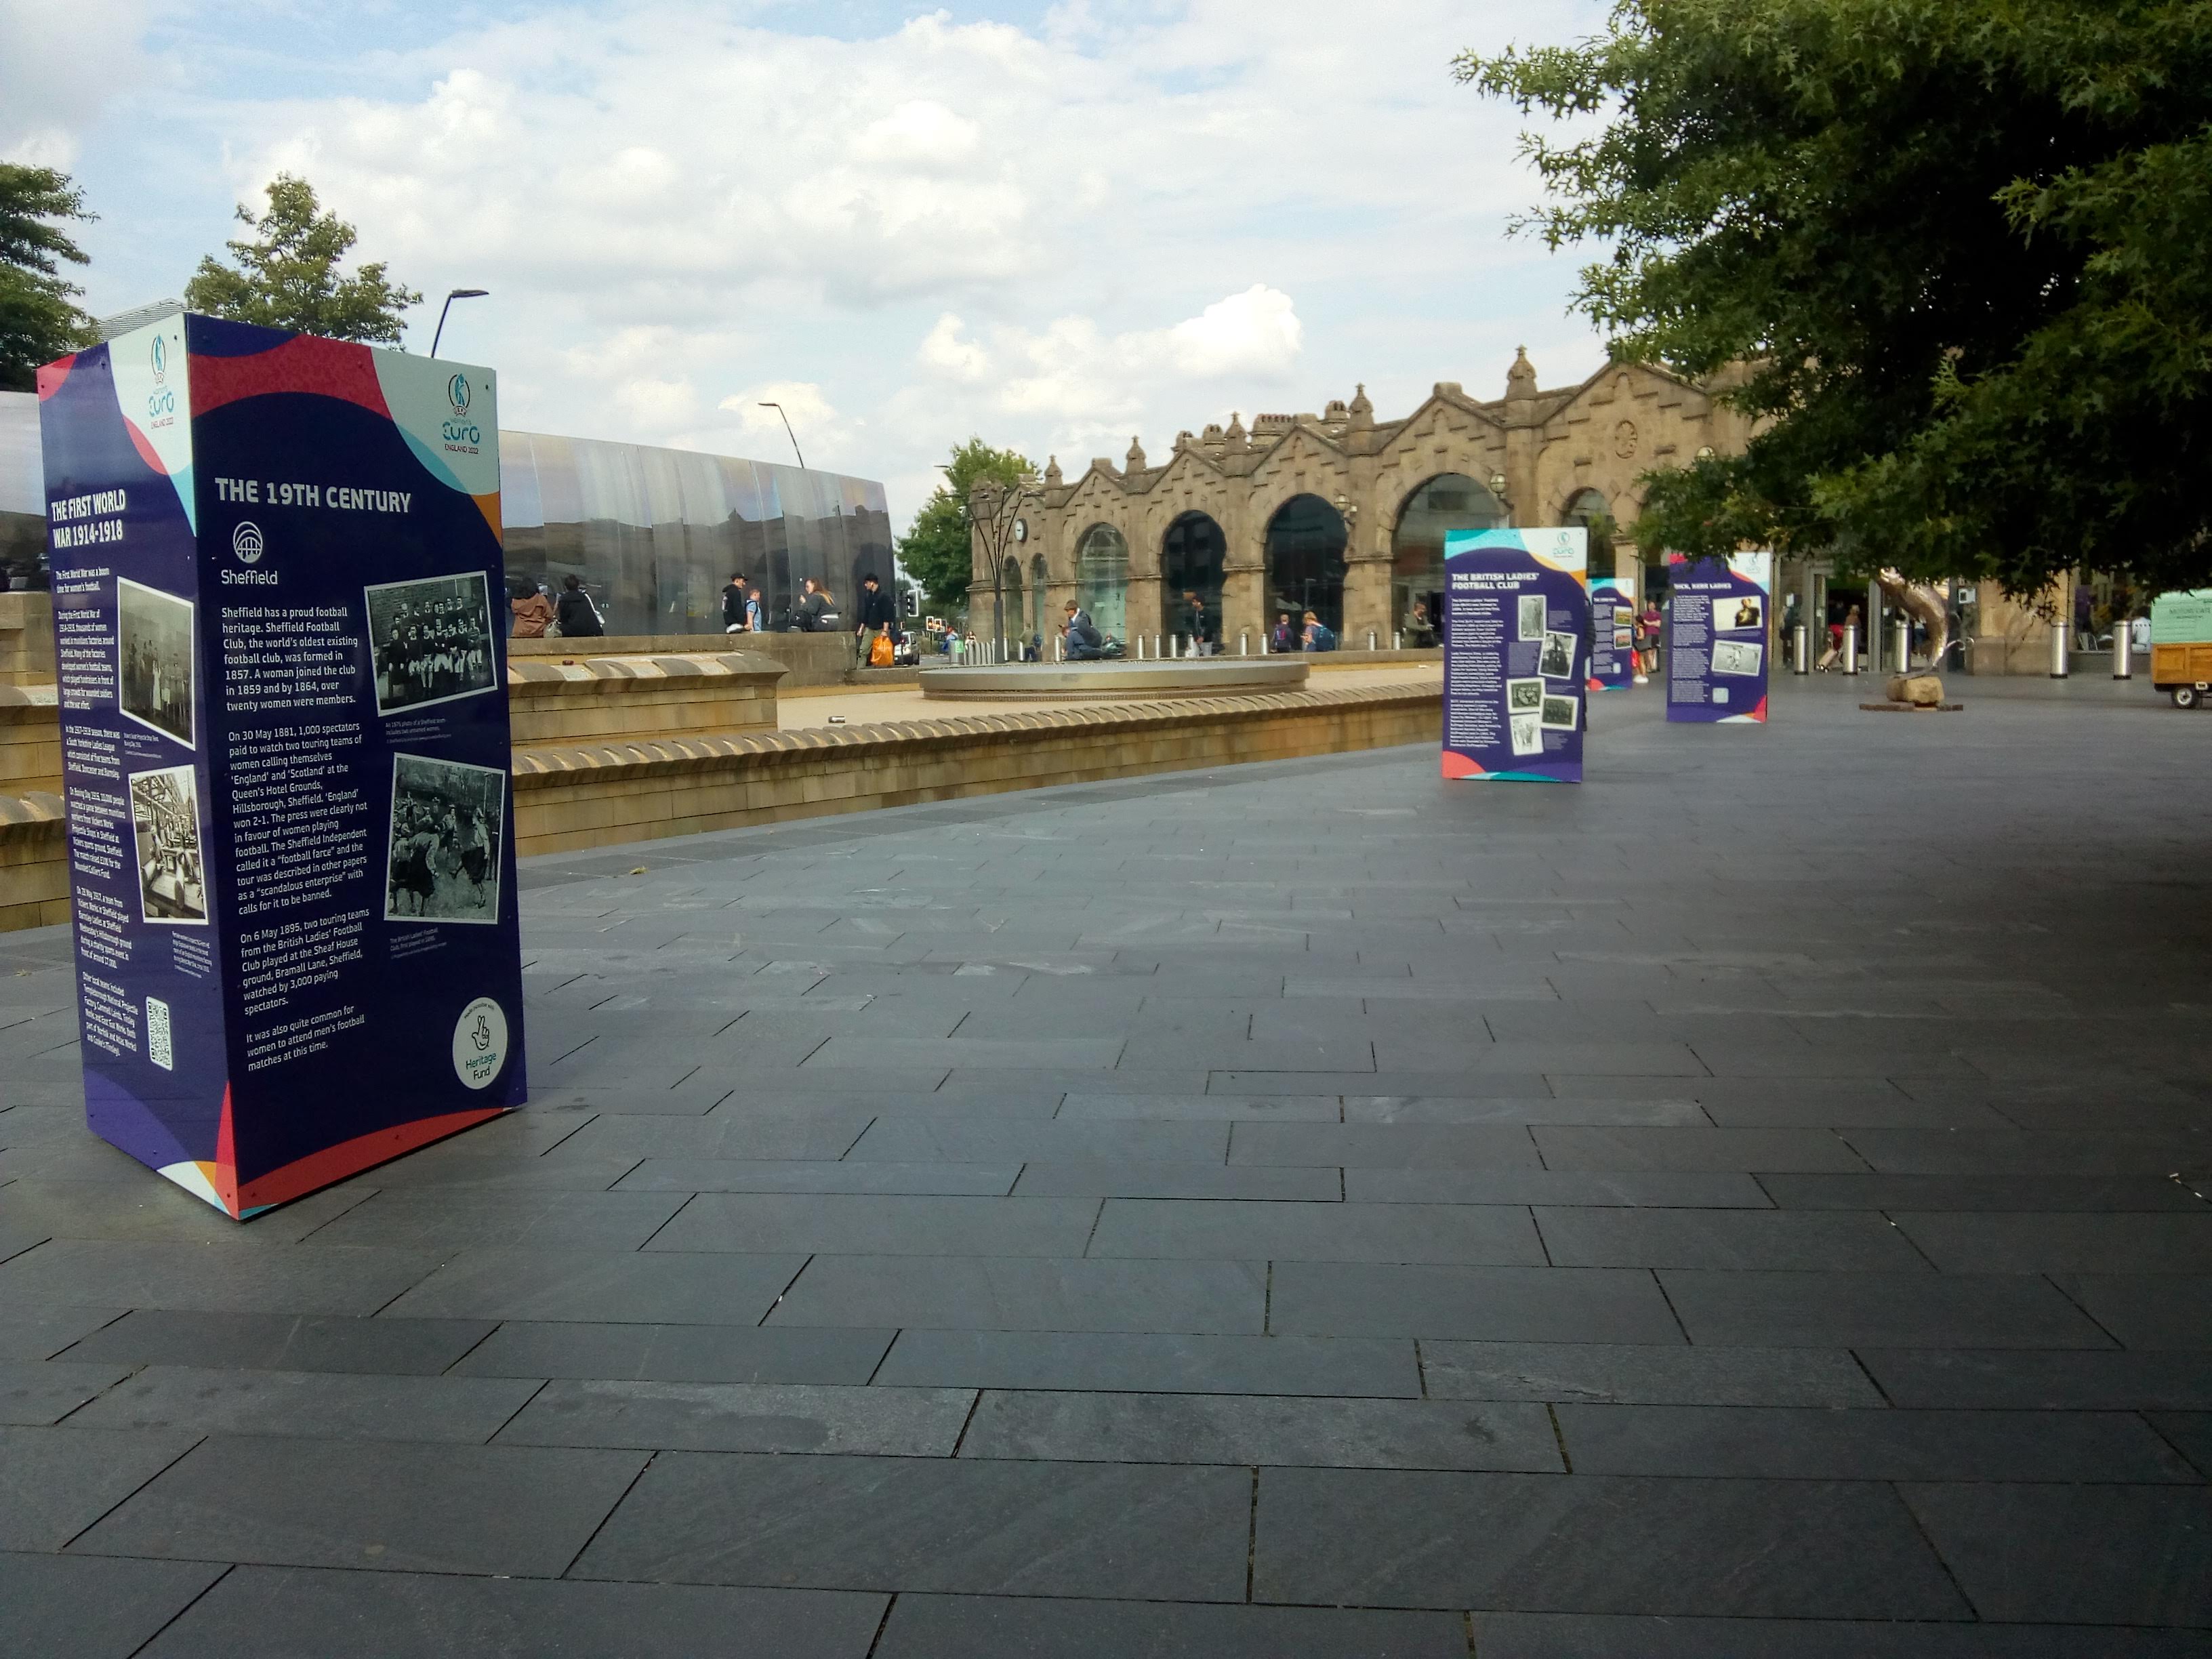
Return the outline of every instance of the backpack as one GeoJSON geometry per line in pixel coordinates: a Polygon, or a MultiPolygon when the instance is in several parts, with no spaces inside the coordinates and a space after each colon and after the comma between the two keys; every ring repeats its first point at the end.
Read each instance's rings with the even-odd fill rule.
{"type": "Polygon", "coordinates": [[[1338,643],[1336,634],[1326,625],[1316,623],[1311,649],[1316,652],[1336,650],[1338,643]]]}

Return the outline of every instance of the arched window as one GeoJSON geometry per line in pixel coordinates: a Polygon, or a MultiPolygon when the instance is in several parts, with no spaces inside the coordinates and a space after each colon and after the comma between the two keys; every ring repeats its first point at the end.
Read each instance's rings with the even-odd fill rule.
{"type": "Polygon", "coordinates": [[[1161,549],[1162,605],[1169,632],[1187,631],[1185,593],[1195,594],[1206,605],[1215,631],[1220,627],[1226,547],[1225,535],[1218,522],[1203,512],[1189,512],[1176,518],[1165,532],[1161,549]]]}
{"type": "Polygon", "coordinates": [[[1280,615],[1287,612],[1295,629],[1305,610],[1313,610],[1319,620],[1340,635],[1342,629],[1342,595],[1346,572],[1346,526],[1336,509],[1320,496],[1306,494],[1294,496],[1276,512],[1267,530],[1265,550],[1267,605],[1265,625],[1272,630],[1280,615]]]}
{"type": "Polygon", "coordinates": [[[1009,556],[1003,560],[998,634],[1001,639],[1017,638],[1021,635],[1025,611],[1022,568],[1017,557],[1009,556]]]}
{"type": "Polygon", "coordinates": [[[1448,532],[1501,528],[1509,523],[1505,507],[1486,485],[1466,475],[1448,473],[1431,477],[1409,495],[1400,511],[1393,534],[1392,623],[1394,629],[1404,629],[1417,601],[1425,606],[1429,619],[1439,625],[1443,616],[1444,539],[1448,532]]]}
{"type": "Polygon", "coordinates": [[[1125,638],[1127,621],[1126,602],[1129,565],[1128,546],[1121,531],[1103,523],[1091,526],[1079,541],[1076,557],[1077,599],[1100,632],[1125,638]]]}

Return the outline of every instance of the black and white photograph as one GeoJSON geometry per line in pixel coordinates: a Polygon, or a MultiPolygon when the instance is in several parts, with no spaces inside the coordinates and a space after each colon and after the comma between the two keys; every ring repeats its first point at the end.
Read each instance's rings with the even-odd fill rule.
{"type": "Polygon", "coordinates": [[[1553,694],[1544,696],[1540,714],[1540,725],[1547,729],[1569,731],[1577,729],[1579,716],[1579,699],[1575,696],[1553,694]]]}
{"type": "Polygon", "coordinates": [[[388,846],[387,921],[495,924],[499,917],[500,856],[507,775],[502,770],[406,754],[395,755],[388,846]]]}
{"type": "Polygon", "coordinates": [[[491,691],[495,686],[496,659],[486,580],[481,571],[367,586],[364,594],[379,713],[386,715],[491,691]]]}
{"type": "Polygon", "coordinates": [[[1540,754],[1543,749],[1542,728],[1538,711],[1533,710],[1524,713],[1514,713],[1508,717],[1511,752],[1517,757],[1540,754]]]}
{"type": "Polygon", "coordinates": [[[1550,678],[1568,678],[1572,677],[1577,643],[1577,636],[1571,632],[1550,631],[1543,635],[1544,643],[1539,663],[1539,674],[1550,678]]]}
{"type": "Polygon", "coordinates": [[[1544,688],[1542,678],[1508,679],[1505,685],[1508,708],[1515,713],[1534,712],[1540,708],[1544,688]]]}
{"type": "Polygon", "coordinates": [[[1764,609],[1761,601],[1757,596],[1742,596],[1732,604],[1724,599],[1715,605],[1715,622],[1717,629],[1730,631],[1759,629],[1764,623],[1764,609]]]}
{"type": "Polygon", "coordinates": [[[209,917],[205,877],[197,810],[197,794],[194,769],[188,766],[131,775],[129,781],[135,848],[139,871],[142,921],[167,925],[205,925],[209,917]]]}
{"type": "Polygon", "coordinates": [[[1711,644],[1711,670],[1716,675],[1754,676],[1759,673],[1764,646],[1755,642],[1720,640],[1711,644]]]}
{"type": "Polygon", "coordinates": [[[1547,609],[1546,597],[1540,593],[1522,593],[1518,596],[1518,638],[1525,642],[1544,638],[1547,623],[1547,609]]]}
{"type": "Polygon", "coordinates": [[[190,601],[124,578],[118,578],[118,698],[123,714],[189,747],[194,745],[193,665],[194,605],[190,601]]]}

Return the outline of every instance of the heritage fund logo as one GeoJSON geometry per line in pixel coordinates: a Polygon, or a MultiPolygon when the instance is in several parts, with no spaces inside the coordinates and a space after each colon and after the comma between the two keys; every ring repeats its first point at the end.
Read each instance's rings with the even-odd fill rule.
{"type": "Polygon", "coordinates": [[[499,1002],[486,996],[475,999],[464,1009],[455,1028],[452,1045],[453,1062],[460,1081],[471,1090],[481,1090],[490,1085],[499,1075],[507,1055],[509,1040],[507,1022],[499,1002]]]}
{"type": "Polygon", "coordinates": [[[264,550],[264,535],[258,526],[252,521],[240,521],[233,531],[232,549],[234,556],[242,562],[250,566],[258,562],[264,550]]]}

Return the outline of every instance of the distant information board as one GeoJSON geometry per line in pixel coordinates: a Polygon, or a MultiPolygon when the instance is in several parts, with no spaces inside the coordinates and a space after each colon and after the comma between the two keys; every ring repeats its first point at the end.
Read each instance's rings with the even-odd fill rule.
{"type": "Polygon", "coordinates": [[[1443,771],[1445,777],[1567,782],[1582,781],[1591,604],[1585,586],[1586,532],[1578,527],[1451,532],[1445,538],[1446,629],[1443,771]]]}
{"type": "Polygon", "coordinates": [[[1770,612],[1773,555],[1761,550],[1720,558],[1690,559],[1676,554],[1668,556],[1671,593],[1666,617],[1667,670],[1667,714],[1668,720],[1700,723],[1761,722],[1766,720],[1771,637],[1770,612]]]}
{"type": "Polygon", "coordinates": [[[1598,577],[1589,581],[1591,621],[1591,635],[1589,690],[1612,690],[1632,689],[1635,678],[1635,602],[1632,585],[1619,577],[1598,577]]]}
{"type": "Polygon", "coordinates": [[[526,1091],[507,709],[497,434],[493,375],[485,369],[176,313],[39,371],[88,1121],[94,1133],[236,1218],[244,1218],[522,1103],[526,1091]]]}

